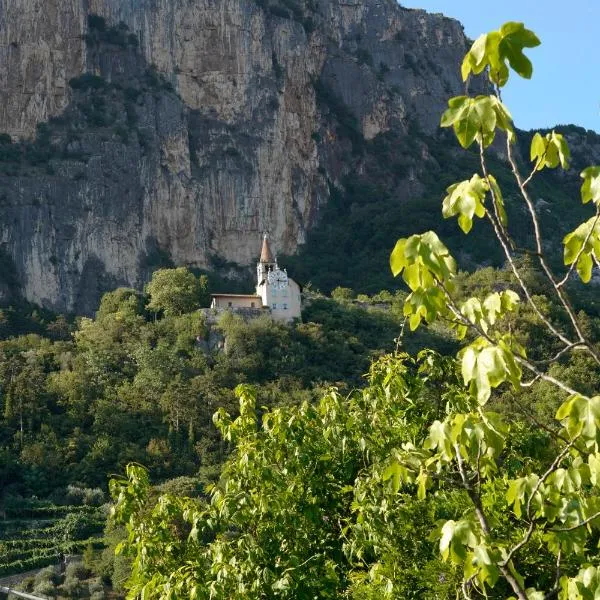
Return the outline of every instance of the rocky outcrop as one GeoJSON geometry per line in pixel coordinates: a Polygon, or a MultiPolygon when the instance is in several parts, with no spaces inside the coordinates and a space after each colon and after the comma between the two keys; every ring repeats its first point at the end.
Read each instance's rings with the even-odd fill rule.
{"type": "MultiPolygon", "coordinates": [[[[57,310],[93,311],[102,292],[116,285],[142,286],[153,268],[170,262],[210,269],[216,262],[246,265],[255,260],[261,232],[269,230],[275,251],[292,253],[319,219],[319,211],[347,171],[360,168],[365,141],[391,131],[400,137],[414,127],[433,133],[448,96],[461,91],[458,66],[466,44],[460,23],[441,16],[402,8],[392,0],[331,0],[273,3],[237,0],[0,0],[0,129],[13,139],[0,138],[0,250],[11,258],[26,298],[57,310]]],[[[415,174],[407,171],[407,190],[415,174]]]]}

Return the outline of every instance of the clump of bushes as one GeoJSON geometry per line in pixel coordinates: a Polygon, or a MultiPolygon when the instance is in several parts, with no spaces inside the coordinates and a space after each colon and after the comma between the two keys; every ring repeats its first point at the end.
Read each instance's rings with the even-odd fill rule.
{"type": "Polygon", "coordinates": [[[107,26],[106,20],[102,17],[91,13],[88,17],[88,32],[85,37],[87,45],[96,45],[100,43],[104,43],[118,46],[122,48],[133,47],[137,47],[139,43],[137,36],[133,33],[129,33],[129,28],[125,23],[121,22],[115,26],[107,26]]]}
{"type": "Polygon", "coordinates": [[[88,488],[70,484],[67,488],[67,491],[65,497],[67,504],[72,505],[100,506],[105,502],[105,496],[103,491],[99,488],[88,488]]]}

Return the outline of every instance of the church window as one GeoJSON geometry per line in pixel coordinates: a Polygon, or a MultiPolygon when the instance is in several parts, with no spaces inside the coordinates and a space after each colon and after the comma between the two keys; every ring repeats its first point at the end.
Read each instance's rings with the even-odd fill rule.
{"type": "Polygon", "coordinates": [[[288,295],[287,289],[284,289],[282,292],[282,296],[285,297],[289,296],[288,295]]]}
{"type": "Polygon", "coordinates": [[[277,309],[277,305],[278,304],[274,303],[273,302],[272,307],[275,311],[277,309]]]}
{"type": "Polygon", "coordinates": [[[278,290],[274,289],[272,291],[272,296],[275,297],[277,296],[277,291],[278,290]]]}
{"type": "Polygon", "coordinates": [[[283,305],[283,309],[286,310],[287,310],[287,305],[285,302],[283,305]]]}
{"type": "Polygon", "coordinates": [[[255,308],[255,302],[251,302],[251,308],[255,308]]]}
{"type": "Polygon", "coordinates": [[[228,303],[228,307],[232,307],[232,303],[230,300],[228,303]]]}

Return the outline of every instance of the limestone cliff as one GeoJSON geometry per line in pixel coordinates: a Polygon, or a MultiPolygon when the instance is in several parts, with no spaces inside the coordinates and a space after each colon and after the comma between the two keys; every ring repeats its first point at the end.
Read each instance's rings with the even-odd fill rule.
{"type": "MultiPolygon", "coordinates": [[[[361,168],[365,142],[390,131],[400,138],[413,127],[433,133],[448,96],[461,92],[458,64],[467,44],[460,24],[442,16],[403,8],[391,0],[117,0],[0,0],[0,131],[11,136],[0,135],[0,267],[16,275],[26,298],[54,309],[87,312],[94,310],[101,292],[116,285],[142,286],[154,266],[170,262],[206,268],[225,262],[248,264],[255,260],[261,232],[268,229],[276,252],[292,253],[315,224],[331,190],[349,170],[361,168]]],[[[411,194],[419,185],[414,169],[408,167],[402,193],[411,194]]]]}

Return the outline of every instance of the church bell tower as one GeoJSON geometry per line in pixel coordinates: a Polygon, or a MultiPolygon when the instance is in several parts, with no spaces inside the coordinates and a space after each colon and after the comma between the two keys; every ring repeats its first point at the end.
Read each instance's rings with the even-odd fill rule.
{"type": "Polygon", "coordinates": [[[271,251],[268,239],[268,234],[264,232],[261,252],[259,261],[257,264],[257,286],[259,286],[266,280],[269,271],[277,268],[277,263],[271,251]]]}

